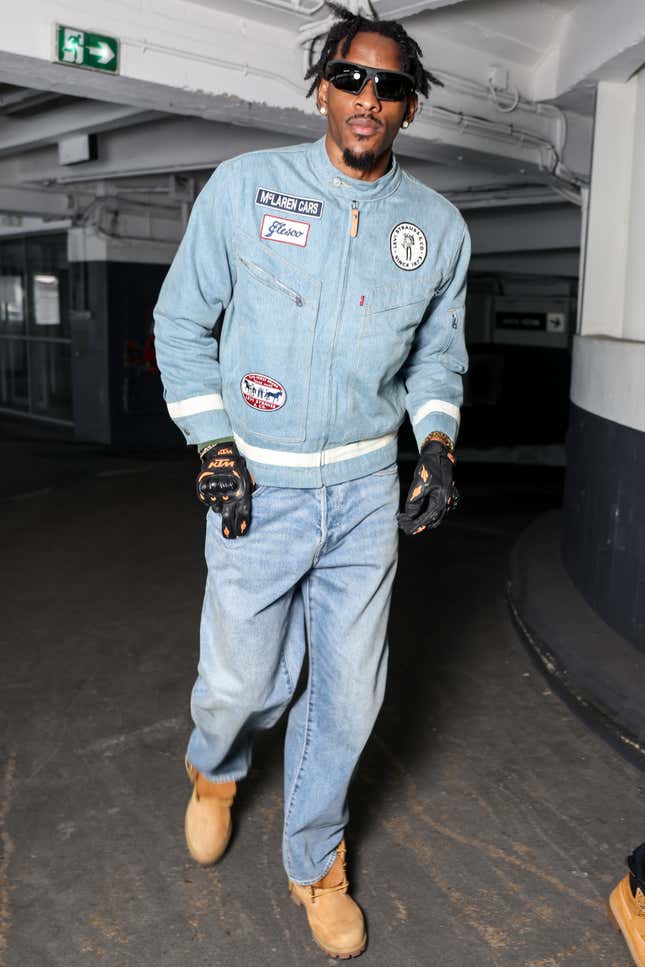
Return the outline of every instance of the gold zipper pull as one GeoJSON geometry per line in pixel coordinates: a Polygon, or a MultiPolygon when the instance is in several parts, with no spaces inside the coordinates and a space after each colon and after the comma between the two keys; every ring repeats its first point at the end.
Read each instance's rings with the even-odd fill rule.
{"type": "Polygon", "coordinates": [[[355,200],[352,204],[352,217],[350,233],[350,238],[354,238],[358,235],[359,217],[359,210],[357,206],[357,202],[355,200]]]}

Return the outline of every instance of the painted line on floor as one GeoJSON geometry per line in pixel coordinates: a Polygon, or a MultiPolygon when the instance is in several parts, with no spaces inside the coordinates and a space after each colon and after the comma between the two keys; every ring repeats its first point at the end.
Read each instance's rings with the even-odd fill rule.
{"type": "Polygon", "coordinates": [[[14,501],[18,501],[27,500],[50,494],[53,492],[53,488],[49,487],[37,490],[31,491],[16,495],[13,495],[10,499],[14,501]]]}
{"type": "Polygon", "coordinates": [[[7,935],[12,923],[12,918],[8,870],[13,850],[13,842],[7,828],[7,820],[13,795],[16,758],[15,755],[11,755],[6,764],[4,772],[2,792],[0,802],[0,842],[2,846],[2,854],[0,858],[0,956],[6,952],[6,943],[7,935]]]}
{"type": "Polygon", "coordinates": [[[79,751],[83,754],[90,753],[97,753],[109,756],[119,753],[125,748],[137,744],[140,740],[154,738],[162,736],[169,732],[175,732],[186,727],[186,719],[182,716],[176,716],[143,727],[92,743],[79,751]]]}

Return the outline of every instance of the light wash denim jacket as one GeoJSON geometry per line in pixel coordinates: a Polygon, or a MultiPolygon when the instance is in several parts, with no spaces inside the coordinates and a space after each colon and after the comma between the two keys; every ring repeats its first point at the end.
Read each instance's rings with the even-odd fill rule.
{"type": "Polygon", "coordinates": [[[433,429],[443,431],[456,441],[462,397],[462,377],[468,362],[464,339],[464,305],[470,242],[465,223],[453,204],[403,171],[394,157],[390,171],[372,183],[347,177],[330,162],[323,138],[316,142],[244,154],[219,165],[198,197],[183,239],[164,282],[155,310],[156,351],[169,413],[191,445],[232,435],[258,484],[292,487],[314,487],[346,481],[385,468],[397,459],[397,433],[407,410],[418,446],[433,429]],[[219,341],[212,330],[223,311],[219,341]]]}

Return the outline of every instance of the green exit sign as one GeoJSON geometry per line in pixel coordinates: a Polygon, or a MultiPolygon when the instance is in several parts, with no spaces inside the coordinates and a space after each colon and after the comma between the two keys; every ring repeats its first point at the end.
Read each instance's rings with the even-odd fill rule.
{"type": "Polygon", "coordinates": [[[56,61],[66,65],[118,73],[119,55],[119,41],[115,38],[86,31],[82,29],[57,25],[56,30],[56,61]]]}

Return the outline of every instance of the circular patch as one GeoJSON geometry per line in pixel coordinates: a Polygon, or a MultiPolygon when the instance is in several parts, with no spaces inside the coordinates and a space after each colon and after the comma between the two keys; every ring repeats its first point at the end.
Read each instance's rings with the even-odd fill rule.
{"type": "Polygon", "coordinates": [[[256,373],[247,373],[241,380],[240,389],[246,403],[253,408],[262,411],[272,411],[281,408],[286,401],[286,391],[280,383],[268,376],[256,373]]]}
{"type": "Polygon", "coordinates": [[[423,231],[412,223],[400,223],[395,226],[390,235],[390,248],[392,259],[399,268],[409,271],[419,268],[425,260],[427,253],[427,240],[423,231]]]}

